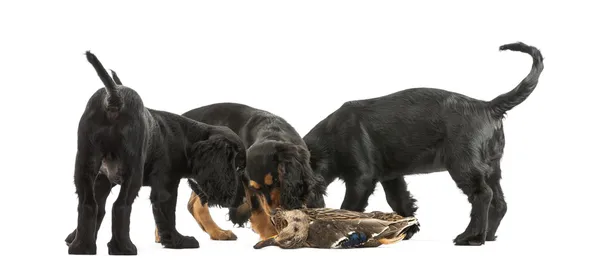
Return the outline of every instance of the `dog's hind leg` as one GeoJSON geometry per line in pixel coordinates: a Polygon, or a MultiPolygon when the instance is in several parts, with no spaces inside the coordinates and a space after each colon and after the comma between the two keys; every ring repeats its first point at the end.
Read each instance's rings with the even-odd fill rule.
{"type": "Polygon", "coordinates": [[[95,236],[97,240],[98,233],[106,213],[106,202],[111,190],[116,185],[110,181],[104,174],[99,174],[96,180],[94,188],[95,188],[95,195],[97,202],[98,206],[98,210],[96,222],[96,232],[95,236]]]}
{"type": "Polygon", "coordinates": [[[208,205],[202,203],[199,196],[192,192],[188,204],[188,209],[196,221],[200,226],[202,230],[209,234],[210,238],[213,240],[236,240],[237,236],[230,230],[224,230],[219,227],[214,221],[211,216],[208,205]]]}
{"type": "MultiPolygon", "coordinates": [[[[119,194],[113,205],[112,212],[112,237],[107,246],[110,255],[137,255],[137,249],[131,240],[130,235],[130,221],[132,205],[139,192],[143,182],[144,158],[129,156],[122,159],[120,171],[123,180],[119,194]]],[[[137,156],[144,151],[134,151],[137,156]]]]}
{"type": "MultiPolygon", "coordinates": [[[[115,185],[109,181],[107,177],[103,174],[98,174],[94,182],[94,194],[98,207],[96,218],[96,227],[95,238],[97,241],[97,236],[102,222],[105,215],[105,207],[107,198],[111,190],[115,185]]],[[[75,229],[72,233],[68,235],[65,241],[67,245],[71,244],[75,237],[77,229],[75,229]]]]}
{"type": "Polygon", "coordinates": [[[448,169],[451,176],[461,190],[468,196],[468,200],[472,207],[470,217],[470,222],[464,232],[456,237],[453,242],[457,245],[481,245],[485,243],[488,220],[488,213],[493,194],[493,192],[486,182],[485,175],[485,165],[477,166],[481,162],[468,161],[469,155],[462,154],[460,161],[454,163],[448,169]]]}
{"type": "MultiPolygon", "coordinates": [[[[387,202],[394,212],[405,217],[415,216],[414,215],[417,209],[416,201],[409,192],[407,188],[407,184],[403,176],[393,179],[381,181],[381,183],[385,193],[387,202]]],[[[419,231],[419,226],[412,226],[410,230],[408,231],[404,240],[409,240],[413,235],[419,231]]]]}
{"type": "Polygon", "coordinates": [[[98,153],[94,153],[91,149],[79,146],[76,157],[75,172],[75,182],[76,192],[78,196],[78,218],[76,232],[73,239],[70,244],[68,250],[68,254],[80,254],[95,255],[97,247],[95,239],[96,231],[96,222],[98,207],[94,194],[93,186],[95,178],[98,173],[101,163],[101,158],[98,153]]]}
{"type": "Polygon", "coordinates": [[[505,201],[504,196],[500,183],[501,175],[501,171],[500,167],[499,162],[495,162],[492,166],[492,172],[488,180],[488,185],[492,188],[493,192],[493,197],[491,202],[491,206],[489,210],[489,221],[487,234],[486,241],[494,241],[496,238],[496,233],[499,226],[501,222],[507,211],[507,206],[505,201]]]}
{"type": "Polygon", "coordinates": [[[155,176],[150,181],[152,184],[151,198],[153,214],[155,219],[155,223],[158,230],[158,238],[160,239],[160,243],[166,248],[176,249],[193,248],[199,248],[199,243],[194,237],[181,235],[176,229],[176,218],[175,213],[178,194],[178,187],[181,179],[175,178],[170,179],[167,177],[155,176]]]}

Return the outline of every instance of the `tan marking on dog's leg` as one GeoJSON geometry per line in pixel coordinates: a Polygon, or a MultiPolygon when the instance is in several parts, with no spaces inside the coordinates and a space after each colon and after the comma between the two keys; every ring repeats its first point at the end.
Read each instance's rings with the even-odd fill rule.
{"type": "Polygon", "coordinates": [[[158,231],[158,227],[155,227],[155,243],[160,243],[160,237],[158,231]]]}
{"type": "Polygon", "coordinates": [[[203,205],[200,200],[200,199],[193,191],[188,202],[188,210],[192,215],[203,231],[209,234],[209,235],[212,240],[236,240],[237,236],[233,232],[229,230],[224,230],[219,227],[214,221],[210,213],[208,205],[203,205]]]}
{"type": "Polygon", "coordinates": [[[263,211],[258,211],[253,213],[252,213],[250,217],[250,221],[252,229],[255,233],[259,234],[261,240],[265,240],[271,237],[276,237],[277,233],[270,220],[270,217],[263,211]]]}
{"type": "Polygon", "coordinates": [[[255,233],[259,234],[261,240],[265,240],[269,238],[277,235],[277,232],[271,221],[270,216],[270,206],[266,203],[266,199],[262,195],[258,195],[261,206],[258,210],[253,211],[250,217],[250,221],[252,229],[255,233]]]}
{"type": "Polygon", "coordinates": [[[269,174],[265,175],[264,179],[264,183],[269,186],[273,184],[273,178],[271,174],[272,173],[267,173],[269,174]]]}

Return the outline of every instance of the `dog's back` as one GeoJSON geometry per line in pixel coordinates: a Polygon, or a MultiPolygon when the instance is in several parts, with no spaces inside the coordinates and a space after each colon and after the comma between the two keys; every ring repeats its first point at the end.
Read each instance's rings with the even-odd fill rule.
{"type": "Polygon", "coordinates": [[[305,145],[300,135],[285,119],[267,111],[255,108],[247,105],[236,103],[217,103],[197,108],[184,113],[183,116],[212,125],[227,126],[242,138],[247,147],[250,147],[260,136],[301,145],[305,145]]]}
{"type": "Polygon", "coordinates": [[[484,142],[495,136],[503,136],[495,133],[502,132],[502,117],[505,112],[522,102],[533,91],[543,67],[541,55],[538,50],[520,43],[505,45],[500,48],[526,52],[530,54],[534,61],[531,72],[515,89],[490,101],[479,100],[457,93],[445,90],[432,88],[412,88],[375,98],[347,102],[316,125],[304,138],[311,152],[313,168],[322,165],[325,179],[329,182],[335,177],[343,177],[344,172],[360,170],[376,179],[391,174],[407,174],[435,172],[445,170],[447,149],[462,143],[461,136],[480,136],[469,140],[484,142]]]}
{"type": "MultiPolygon", "coordinates": [[[[439,148],[447,142],[447,138],[456,132],[455,127],[464,121],[474,125],[481,125],[494,120],[485,117],[486,103],[463,95],[439,89],[425,88],[414,88],[394,93],[386,96],[370,99],[347,102],[313,128],[304,138],[314,156],[312,161],[317,162],[324,151],[330,155],[322,158],[333,158],[340,172],[348,171],[357,166],[365,168],[372,166],[368,171],[375,178],[382,177],[381,173],[399,168],[410,170],[413,163],[422,163],[426,158],[432,168],[415,168],[414,173],[423,173],[440,170],[439,148]],[[366,164],[359,160],[363,158],[369,160],[366,164]],[[453,119],[461,119],[459,123],[453,119]]],[[[413,173],[408,170],[401,173],[413,173]]]]}
{"type": "Polygon", "coordinates": [[[233,103],[216,103],[209,105],[200,107],[181,114],[184,116],[200,122],[212,125],[227,126],[239,135],[242,129],[250,117],[251,117],[256,113],[262,111],[243,104],[233,103]]]}

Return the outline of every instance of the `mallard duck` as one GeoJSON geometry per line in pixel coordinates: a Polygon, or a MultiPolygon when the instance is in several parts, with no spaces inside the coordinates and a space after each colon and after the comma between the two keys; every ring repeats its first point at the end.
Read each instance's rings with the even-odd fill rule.
{"type": "Polygon", "coordinates": [[[325,208],[309,208],[290,210],[285,210],[278,208],[271,213],[271,221],[277,232],[275,236],[258,242],[253,248],[258,249],[269,246],[277,246],[281,248],[290,249],[306,247],[336,249],[344,248],[375,247],[385,244],[391,244],[404,239],[407,231],[416,226],[418,229],[419,223],[415,217],[404,217],[394,213],[387,213],[376,211],[365,213],[339,209],[325,208]]]}

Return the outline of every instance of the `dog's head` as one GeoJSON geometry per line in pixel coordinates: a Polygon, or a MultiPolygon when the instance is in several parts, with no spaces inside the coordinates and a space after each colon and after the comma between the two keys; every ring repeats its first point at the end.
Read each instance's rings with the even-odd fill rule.
{"type": "Polygon", "coordinates": [[[189,147],[188,151],[188,160],[192,175],[190,185],[196,185],[191,189],[201,191],[199,195],[203,203],[208,203],[209,206],[216,205],[226,207],[237,207],[243,204],[245,193],[242,181],[244,170],[246,166],[246,153],[245,148],[240,138],[232,131],[225,127],[218,127],[209,137],[208,139],[196,142],[189,147]]]}
{"type": "Polygon", "coordinates": [[[324,180],[314,174],[309,164],[310,154],[305,147],[298,145],[276,141],[266,141],[251,146],[247,152],[247,159],[246,174],[248,178],[247,188],[250,190],[250,193],[256,195],[267,212],[271,209],[281,208],[286,209],[296,209],[304,207],[324,207],[323,197],[325,194],[325,187],[324,180]]]}

